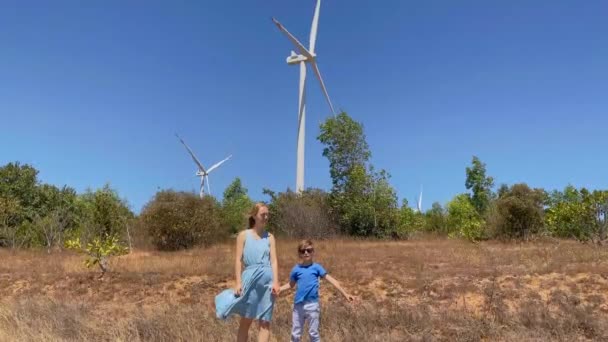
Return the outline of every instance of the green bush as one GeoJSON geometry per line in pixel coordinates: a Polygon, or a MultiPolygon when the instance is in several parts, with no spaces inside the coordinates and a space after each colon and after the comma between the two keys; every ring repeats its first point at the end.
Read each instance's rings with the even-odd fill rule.
{"type": "Polygon", "coordinates": [[[445,210],[440,203],[436,202],[432,204],[432,208],[424,214],[425,224],[425,230],[429,232],[447,234],[448,230],[447,223],[447,214],[445,210]]]}
{"type": "Polygon", "coordinates": [[[273,194],[272,201],[269,206],[271,216],[270,221],[270,225],[274,231],[279,232],[293,238],[305,238],[318,239],[327,238],[336,235],[339,231],[337,223],[335,219],[330,212],[329,199],[329,195],[321,189],[308,189],[299,194],[297,194],[289,190],[277,195],[273,194]]]}
{"type": "Polygon", "coordinates": [[[201,199],[196,194],[169,190],[165,190],[157,193],[151,201],[145,205],[140,216],[140,223],[148,233],[153,244],[160,250],[177,250],[190,248],[199,245],[208,245],[220,241],[228,236],[228,231],[221,228],[220,208],[216,200],[208,196],[201,199]]]}
{"type": "Polygon", "coordinates": [[[450,201],[447,206],[448,213],[447,222],[449,236],[454,237],[462,237],[472,241],[480,240],[483,236],[484,230],[484,224],[483,220],[479,215],[476,209],[472,204],[470,198],[467,194],[460,194],[450,201]]]}
{"type": "Polygon", "coordinates": [[[404,239],[409,238],[411,234],[415,232],[424,230],[425,224],[425,219],[423,213],[415,212],[412,208],[408,206],[408,202],[404,199],[401,207],[397,213],[398,217],[398,222],[395,227],[391,234],[392,238],[400,239],[404,239]]]}
{"type": "Polygon", "coordinates": [[[608,208],[608,191],[594,191],[591,193],[585,189],[578,190],[571,186],[567,186],[563,192],[554,191],[550,196],[548,202],[551,206],[546,210],[545,219],[545,224],[547,228],[554,236],[566,238],[574,238],[580,240],[605,240],[608,226],[607,218],[608,208]]]}
{"type": "Polygon", "coordinates": [[[531,189],[525,184],[516,184],[507,190],[503,192],[496,202],[496,213],[495,226],[493,230],[496,237],[519,238],[527,238],[531,235],[541,232],[544,228],[543,215],[543,205],[545,198],[545,194],[543,190],[539,189],[531,189]]]}

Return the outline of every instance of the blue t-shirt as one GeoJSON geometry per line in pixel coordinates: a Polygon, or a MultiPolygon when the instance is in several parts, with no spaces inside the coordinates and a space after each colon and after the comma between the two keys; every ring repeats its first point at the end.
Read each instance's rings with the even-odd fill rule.
{"type": "Polygon", "coordinates": [[[297,286],[296,292],[294,300],[296,305],[303,302],[318,302],[319,292],[318,294],[319,284],[319,277],[324,277],[327,273],[325,269],[319,264],[313,263],[309,265],[303,265],[297,264],[292,270],[290,276],[290,281],[296,282],[297,286]]]}

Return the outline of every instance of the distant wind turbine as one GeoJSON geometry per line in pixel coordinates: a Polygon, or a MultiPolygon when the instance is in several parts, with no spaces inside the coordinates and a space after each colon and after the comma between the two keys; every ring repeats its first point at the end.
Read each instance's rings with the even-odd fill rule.
{"type": "Polygon", "coordinates": [[[198,169],[195,175],[200,177],[200,189],[199,193],[201,200],[204,196],[204,187],[206,182],[209,196],[211,194],[209,178],[210,173],[232,157],[232,154],[223,160],[215,164],[208,169],[205,169],[193,152],[179,135],[176,134],[176,136],[184,146],[187,150],[195,164],[197,165],[198,169]]]}
{"type": "Polygon", "coordinates": [[[421,185],[419,197],[417,205],[417,211],[421,213],[422,213],[422,198],[423,190],[422,185],[421,185]]]}
{"type": "Polygon", "coordinates": [[[321,0],[317,0],[310,35],[309,50],[277,20],[272,18],[277,27],[281,30],[294,45],[298,53],[292,50],[290,55],[287,59],[287,64],[292,65],[299,64],[300,68],[299,93],[298,128],[296,187],[296,192],[301,193],[304,189],[304,159],[305,137],[305,95],[306,73],[306,63],[310,64],[319,82],[331,111],[332,115],[335,115],[335,111],[327,91],[317,64],[315,50],[321,0]]]}

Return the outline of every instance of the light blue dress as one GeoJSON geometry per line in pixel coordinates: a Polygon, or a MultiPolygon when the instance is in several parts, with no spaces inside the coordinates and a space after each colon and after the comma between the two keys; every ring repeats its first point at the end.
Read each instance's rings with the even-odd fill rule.
{"type": "Polygon", "coordinates": [[[270,260],[270,241],[268,232],[265,232],[260,239],[255,239],[251,233],[251,229],[247,229],[243,252],[242,260],[245,267],[241,277],[242,285],[242,293],[240,297],[236,297],[233,289],[225,290],[215,297],[216,313],[217,317],[221,319],[225,319],[233,314],[237,314],[242,317],[271,322],[274,303],[274,297],[271,292],[273,276],[270,260]]]}

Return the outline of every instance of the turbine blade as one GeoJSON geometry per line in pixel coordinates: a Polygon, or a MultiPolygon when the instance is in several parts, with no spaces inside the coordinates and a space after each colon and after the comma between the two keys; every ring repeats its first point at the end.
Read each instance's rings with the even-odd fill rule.
{"type": "Polygon", "coordinates": [[[206,172],[204,167],[203,166],[197,158],[192,151],[179,135],[176,134],[176,136],[181,142],[185,147],[191,156],[192,160],[196,163],[199,168],[200,171],[205,172],[206,172]]]}
{"type": "Polygon", "coordinates": [[[218,167],[228,160],[233,156],[231,155],[229,156],[223,160],[215,164],[208,169],[207,173],[209,173],[211,172],[218,167]]]}
{"type": "Polygon", "coordinates": [[[316,41],[318,25],[321,0],[317,0],[317,2],[314,14],[313,19],[310,35],[310,51],[313,55],[314,54],[316,41]]]}
{"type": "Polygon", "coordinates": [[[209,178],[210,177],[206,176],[207,186],[208,190],[208,194],[211,195],[210,185],[209,178]]]}
{"type": "Polygon", "coordinates": [[[321,87],[326,99],[331,111],[332,115],[335,115],[335,111],[327,91],[323,80],[321,75],[317,64],[316,61],[312,60],[311,63],[310,63],[320,83],[321,87]]]}
{"type": "Polygon", "coordinates": [[[300,52],[300,54],[301,54],[311,59],[314,57],[312,55],[290,32],[286,30],[284,26],[274,18],[272,18],[273,21],[276,25],[288,38],[296,47],[300,52]]]}

